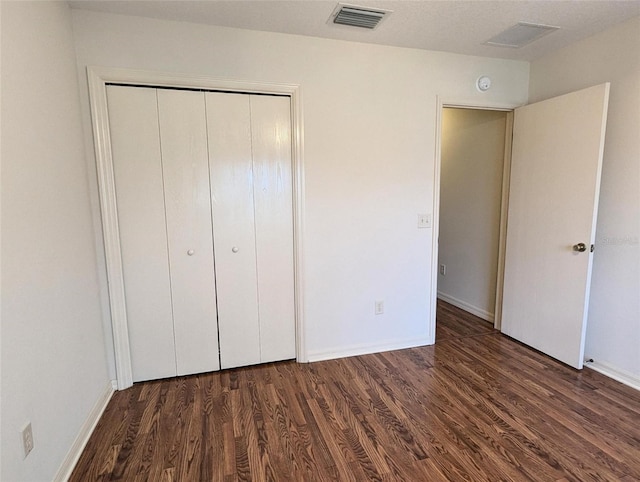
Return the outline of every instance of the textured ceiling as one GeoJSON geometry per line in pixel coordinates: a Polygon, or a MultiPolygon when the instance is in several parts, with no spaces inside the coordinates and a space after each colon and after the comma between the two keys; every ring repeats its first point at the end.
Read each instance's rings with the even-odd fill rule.
{"type": "MultiPolygon", "coordinates": [[[[373,31],[335,25],[326,22],[339,2],[320,0],[277,1],[271,0],[249,1],[229,1],[157,0],[127,1],[79,0],[70,2],[71,8],[248,29],[423,49],[508,59],[531,60],[576,41],[594,34],[640,14],[640,0],[611,1],[603,0],[536,0],[502,1],[486,0],[462,1],[400,1],[355,0],[349,4],[392,10],[392,15],[373,31]],[[518,22],[540,23],[562,27],[557,31],[518,50],[482,45],[487,40],[518,22]]],[[[640,56],[640,31],[638,41],[640,56]]]]}

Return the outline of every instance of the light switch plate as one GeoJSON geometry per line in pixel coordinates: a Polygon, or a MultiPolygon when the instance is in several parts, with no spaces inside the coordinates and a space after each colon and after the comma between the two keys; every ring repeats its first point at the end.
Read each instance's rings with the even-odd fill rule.
{"type": "Polygon", "coordinates": [[[418,214],[418,228],[431,228],[432,226],[432,219],[431,214],[418,214]]]}

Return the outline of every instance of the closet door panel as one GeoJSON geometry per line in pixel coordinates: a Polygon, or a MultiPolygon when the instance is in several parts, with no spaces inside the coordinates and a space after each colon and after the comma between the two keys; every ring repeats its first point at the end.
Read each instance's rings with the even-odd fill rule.
{"type": "Polygon", "coordinates": [[[251,105],[253,161],[254,175],[255,223],[261,344],[261,362],[267,362],[295,358],[294,270],[293,263],[292,163],[291,141],[290,98],[284,97],[251,95],[250,99],[251,105]]]}
{"type": "Polygon", "coordinates": [[[249,96],[223,93],[206,93],[206,101],[211,189],[215,246],[216,275],[218,291],[218,305],[221,367],[226,368],[260,363],[260,334],[259,327],[254,224],[253,189],[249,96]]]}
{"type": "Polygon", "coordinates": [[[199,92],[158,89],[158,103],[167,228],[175,336],[177,375],[205,372],[219,369],[218,343],[213,249],[204,93],[199,92]]]}
{"type": "Polygon", "coordinates": [[[129,335],[133,376],[134,381],[162,378],[176,375],[176,363],[174,351],[174,338],[165,219],[162,173],[156,94],[155,89],[114,86],[108,86],[107,91],[112,153],[114,172],[129,335]]]}

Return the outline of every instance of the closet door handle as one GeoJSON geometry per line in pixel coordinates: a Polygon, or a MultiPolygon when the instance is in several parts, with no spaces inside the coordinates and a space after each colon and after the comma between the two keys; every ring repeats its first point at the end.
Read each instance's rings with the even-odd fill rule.
{"type": "Polygon", "coordinates": [[[239,248],[235,246],[234,247],[233,246],[231,250],[233,253],[237,253],[239,250],[239,248]]]}
{"type": "Polygon", "coordinates": [[[187,252],[188,257],[189,256],[192,256],[194,254],[194,250],[193,249],[189,249],[187,252]]]}

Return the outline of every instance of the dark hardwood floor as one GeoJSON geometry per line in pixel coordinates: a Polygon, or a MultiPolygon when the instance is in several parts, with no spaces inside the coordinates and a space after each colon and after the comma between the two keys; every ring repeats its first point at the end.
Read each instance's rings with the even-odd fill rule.
{"type": "Polygon", "coordinates": [[[137,384],[114,395],[78,463],[70,481],[216,481],[249,480],[302,481],[338,480],[343,481],[395,480],[418,481],[587,481],[640,480],[640,393],[588,369],[575,371],[494,331],[491,326],[450,305],[439,303],[438,342],[433,346],[306,364],[286,362],[137,384]]]}
{"type": "Polygon", "coordinates": [[[443,341],[452,338],[459,338],[469,336],[484,335],[494,331],[493,324],[486,321],[479,317],[464,311],[448,303],[438,299],[437,306],[436,342],[443,341]]]}

